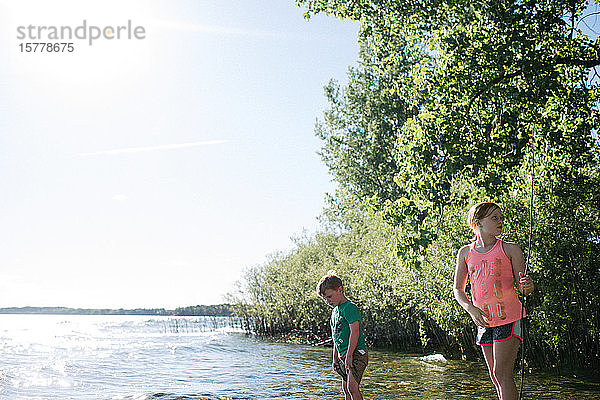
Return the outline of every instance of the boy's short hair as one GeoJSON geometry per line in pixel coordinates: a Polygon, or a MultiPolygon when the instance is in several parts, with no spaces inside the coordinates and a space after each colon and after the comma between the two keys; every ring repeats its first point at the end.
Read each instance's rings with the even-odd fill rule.
{"type": "Polygon", "coordinates": [[[329,272],[328,275],[322,277],[319,282],[317,286],[317,292],[320,296],[324,295],[327,289],[337,290],[338,288],[343,286],[341,279],[333,272],[329,272]]]}

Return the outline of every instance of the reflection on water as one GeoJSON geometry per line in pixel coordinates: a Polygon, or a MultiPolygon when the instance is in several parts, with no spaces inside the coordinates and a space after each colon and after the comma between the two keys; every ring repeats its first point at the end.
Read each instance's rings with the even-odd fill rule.
{"type": "MultiPolygon", "coordinates": [[[[430,400],[455,399],[487,400],[497,398],[494,387],[489,379],[484,363],[469,362],[452,360],[445,362],[426,361],[422,356],[371,350],[369,354],[369,364],[361,385],[364,398],[381,400],[402,399],[426,399],[430,400]]],[[[523,399],[551,399],[555,400],[578,399],[600,399],[600,383],[587,382],[574,378],[557,377],[549,374],[537,374],[525,375],[523,399]]],[[[322,353],[308,348],[305,353],[311,355],[315,364],[323,362],[322,358],[330,359],[330,349],[322,353]]]]}
{"type": "MultiPolygon", "coordinates": [[[[365,393],[369,392],[369,398],[386,399],[490,399],[496,398],[495,390],[487,374],[487,370],[483,362],[479,363],[452,360],[445,363],[438,363],[428,362],[417,356],[401,355],[372,351],[370,355],[373,362],[369,365],[369,373],[363,384],[365,393]]],[[[600,399],[600,384],[584,383],[575,379],[559,378],[554,376],[539,374],[525,376],[523,395],[523,399],[600,399]]]]}
{"type": "MultiPolygon", "coordinates": [[[[70,316],[0,315],[0,399],[74,399],[163,400],[186,399],[192,400],[239,399],[294,399],[317,400],[342,398],[337,375],[331,371],[331,349],[325,348],[267,342],[243,334],[239,326],[226,318],[123,316],[70,316]]],[[[445,362],[418,356],[371,350],[369,364],[361,385],[365,398],[382,400],[401,399],[495,399],[495,393],[483,364],[458,361],[445,362]]],[[[537,374],[525,376],[524,399],[600,399],[600,385],[591,381],[537,374]]]]}

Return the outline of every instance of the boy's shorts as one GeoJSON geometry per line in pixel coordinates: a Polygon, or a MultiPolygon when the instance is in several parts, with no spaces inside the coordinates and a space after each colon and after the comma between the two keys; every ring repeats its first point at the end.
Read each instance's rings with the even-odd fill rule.
{"type": "Polygon", "coordinates": [[[487,327],[477,326],[477,334],[476,343],[481,346],[492,346],[496,342],[504,341],[514,336],[515,337],[522,341],[522,328],[521,326],[522,320],[517,320],[517,321],[504,325],[493,327],[487,327]]]}
{"type": "MultiPolygon", "coordinates": [[[[368,354],[367,350],[361,350],[355,349],[353,353],[353,365],[351,369],[352,375],[359,384],[365,371],[368,362],[368,354]]],[[[338,359],[338,363],[334,367],[335,371],[341,376],[344,381],[347,381],[348,377],[347,375],[347,371],[345,367],[345,357],[341,359],[338,359]]]]}

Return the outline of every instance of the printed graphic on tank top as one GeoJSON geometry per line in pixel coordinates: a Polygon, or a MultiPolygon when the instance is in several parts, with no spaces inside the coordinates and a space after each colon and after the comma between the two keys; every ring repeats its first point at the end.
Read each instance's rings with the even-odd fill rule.
{"type": "Polygon", "coordinates": [[[514,287],[514,276],[511,262],[503,249],[502,242],[499,238],[492,248],[483,254],[474,250],[475,243],[471,244],[466,259],[471,287],[471,294],[474,305],[484,311],[489,317],[487,321],[492,326],[504,325],[521,319],[521,304],[514,287]]]}

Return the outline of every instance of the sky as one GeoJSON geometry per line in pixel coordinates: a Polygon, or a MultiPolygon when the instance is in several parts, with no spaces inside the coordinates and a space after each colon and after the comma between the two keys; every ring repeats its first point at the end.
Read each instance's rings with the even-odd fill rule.
{"type": "Polygon", "coordinates": [[[292,237],[316,230],[326,194],[335,188],[317,152],[321,144],[314,134],[314,124],[328,106],[322,88],[332,78],[344,83],[349,66],[357,64],[357,24],[320,15],[307,21],[293,0],[6,1],[0,0],[0,261],[0,307],[51,306],[94,308],[163,308],[222,303],[246,269],[266,262],[270,254],[293,248],[292,237]],[[85,20],[85,38],[50,40],[47,28],[38,39],[36,27],[82,27],[85,20]],[[42,42],[73,43],[73,52],[21,52],[26,43],[42,42]],[[140,36],[115,38],[119,26],[127,26],[129,20],[140,36]],[[34,26],[33,34],[20,39],[18,27],[34,26]],[[109,37],[90,41],[95,26],[109,37]]]}

